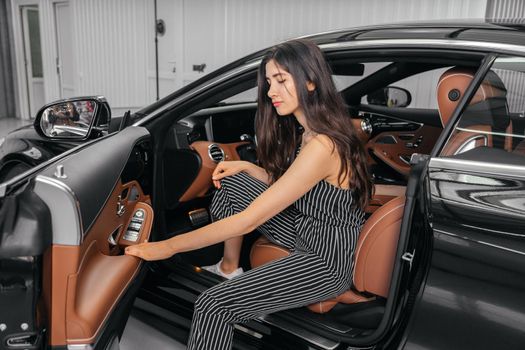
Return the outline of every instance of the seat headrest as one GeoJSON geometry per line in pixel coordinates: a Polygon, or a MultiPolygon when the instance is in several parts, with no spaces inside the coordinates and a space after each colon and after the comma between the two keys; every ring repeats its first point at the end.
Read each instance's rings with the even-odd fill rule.
{"type": "MultiPolygon", "coordinates": [[[[437,88],[437,96],[439,113],[441,121],[443,127],[447,124],[460,99],[464,94],[467,88],[470,84],[476,72],[476,68],[453,67],[442,74],[439,80],[437,88]]],[[[494,71],[489,71],[479,88],[470,102],[470,105],[493,98],[503,98],[506,102],[506,97],[507,91],[500,77],[494,71]]]]}
{"type": "Polygon", "coordinates": [[[375,211],[366,222],[360,234],[355,252],[354,283],[354,287],[361,292],[366,292],[385,297],[387,297],[389,292],[390,284],[399,237],[400,230],[404,209],[405,199],[404,195],[393,199],[388,202],[375,211]]]}

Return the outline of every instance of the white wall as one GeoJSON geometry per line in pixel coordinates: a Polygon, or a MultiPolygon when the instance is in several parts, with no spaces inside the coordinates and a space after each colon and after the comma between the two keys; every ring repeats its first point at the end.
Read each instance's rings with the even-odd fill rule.
{"type": "MultiPolygon", "coordinates": [[[[488,0],[264,0],[158,0],[159,8],[158,17],[165,20],[167,33],[159,39],[160,96],[164,96],[175,89],[233,60],[255,51],[292,37],[341,28],[400,21],[463,18],[484,18],[488,0]],[[204,73],[193,72],[193,64],[207,64],[204,73]]],[[[155,100],[155,60],[153,0],[63,0],[70,3],[73,42],[72,55],[76,69],[74,89],[76,95],[102,94],[106,96],[115,114],[119,114],[128,109],[135,110],[155,100]]],[[[59,98],[58,78],[56,72],[56,40],[53,13],[53,0],[32,0],[39,4],[41,16],[45,95],[46,103],[59,98]]]]}
{"type": "Polygon", "coordinates": [[[126,109],[136,109],[144,105],[148,102],[147,88],[148,60],[147,39],[148,27],[153,27],[146,17],[148,5],[152,1],[132,0],[72,0],[73,19],[76,24],[74,36],[77,72],[77,93],[81,95],[101,94],[106,96],[113,110],[126,109]]]}
{"type": "Polygon", "coordinates": [[[523,23],[525,16],[525,1],[521,0],[488,0],[487,5],[486,18],[498,20],[503,18],[507,21],[512,21],[514,20],[518,23],[523,23]]]}
{"type": "Polygon", "coordinates": [[[484,18],[487,0],[335,0],[322,1],[314,0],[274,0],[256,1],[234,0],[222,0],[225,4],[224,16],[227,18],[225,32],[226,61],[237,58],[255,50],[294,37],[312,33],[366,25],[406,21],[463,18],[484,18]]]}

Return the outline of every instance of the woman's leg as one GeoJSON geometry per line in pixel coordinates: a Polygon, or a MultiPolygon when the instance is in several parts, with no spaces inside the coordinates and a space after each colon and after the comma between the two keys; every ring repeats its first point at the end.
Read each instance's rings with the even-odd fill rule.
{"type": "MultiPolygon", "coordinates": [[[[232,176],[221,179],[221,189],[216,192],[212,200],[210,211],[214,220],[218,220],[235,214],[244,210],[256,198],[268,188],[268,185],[244,173],[240,173],[232,176]]],[[[295,229],[294,225],[296,213],[293,209],[289,208],[259,227],[258,230],[267,236],[270,240],[291,250],[293,249],[295,241],[295,229]]],[[[229,273],[238,268],[243,237],[236,237],[225,242],[224,253],[222,263],[220,267],[223,272],[229,273]]]]}
{"type": "Polygon", "coordinates": [[[228,240],[224,242],[224,247],[223,258],[221,263],[220,268],[224,273],[229,274],[236,270],[239,266],[241,247],[242,247],[243,237],[239,236],[228,240]]]}
{"type": "Polygon", "coordinates": [[[226,281],[202,293],[196,301],[190,336],[187,349],[230,349],[234,331],[233,327],[235,323],[243,323],[263,315],[286,309],[300,307],[331,298],[343,292],[349,288],[349,281],[338,278],[333,274],[324,261],[317,256],[311,254],[293,253],[292,255],[256,268],[234,279],[226,281]]]}

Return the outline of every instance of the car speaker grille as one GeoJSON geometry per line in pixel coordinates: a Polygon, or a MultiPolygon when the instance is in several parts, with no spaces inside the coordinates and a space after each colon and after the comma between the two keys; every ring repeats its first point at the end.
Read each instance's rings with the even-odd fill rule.
{"type": "Polygon", "coordinates": [[[219,162],[224,160],[225,159],[225,155],[223,149],[216,144],[212,144],[208,146],[208,154],[209,156],[213,161],[218,163],[219,162]]]}

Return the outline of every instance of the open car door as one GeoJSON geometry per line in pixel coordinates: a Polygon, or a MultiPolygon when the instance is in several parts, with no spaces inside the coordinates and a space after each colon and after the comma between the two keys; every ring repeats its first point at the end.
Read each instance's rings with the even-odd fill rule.
{"type": "Polygon", "coordinates": [[[69,152],[52,164],[0,186],[0,339],[0,349],[38,348],[115,349],[126,322],[132,302],[142,276],[142,264],[140,260],[123,254],[125,246],[148,240],[153,220],[153,211],[149,194],[151,182],[149,144],[149,134],[145,128],[131,127],[118,133],[69,152]]]}
{"type": "Polygon", "coordinates": [[[498,57],[477,74],[465,72],[449,75],[449,89],[453,90],[468,78],[478,83],[465,93],[466,101],[461,102],[451,119],[454,123],[448,138],[439,152],[430,159],[428,170],[429,195],[426,210],[430,223],[431,254],[426,280],[415,307],[405,345],[406,349],[418,348],[437,349],[455,348],[468,349],[493,348],[522,349],[525,339],[525,302],[523,296],[525,265],[525,139],[522,101],[525,95],[521,87],[525,81],[525,57],[498,57]],[[452,84],[452,78],[459,81],[452,84]]]}

